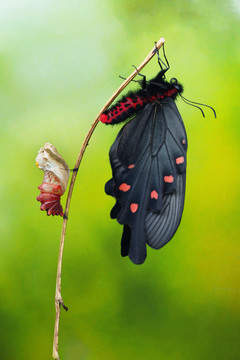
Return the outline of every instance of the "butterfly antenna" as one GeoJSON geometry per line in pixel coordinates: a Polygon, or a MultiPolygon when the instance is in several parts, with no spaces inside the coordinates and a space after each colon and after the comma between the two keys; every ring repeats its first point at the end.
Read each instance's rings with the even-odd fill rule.
{"type": "Polygon", "coordinates": [[[198,106],[189,101],[184,97],[180,94],[182,93],[179,93],[179,94],[183,101],[187,104],[195,107],[199,109],[201,112],[204,118],[205,118],[205,115],[202,109],[200,109],[202,108],[198,106]]]}
{"type": "Polygon", "coordinates": [[[207,107],[211,109],[213,111],[215,118],[217,117],[216,114],[216,112],[213,107],[212,107],[208,105],[192,101],[189,100],[184,97],[183,96],[183,95],[180,96],[190,104],[195,104],[207,107]]]}
{"type": "Polygon", "coordinates": [[[192,101],[189,100],[182,96],[182,98],[183,98],[189,102],[190,103],[199,105],[204,106],[209,108],[213,111],[215,118],[217,117],[216,114],[216,112],[214,108],[208,105],[192,101]]]}

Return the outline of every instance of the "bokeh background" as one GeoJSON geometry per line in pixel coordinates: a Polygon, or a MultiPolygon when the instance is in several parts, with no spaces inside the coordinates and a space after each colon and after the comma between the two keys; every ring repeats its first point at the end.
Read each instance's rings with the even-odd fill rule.
{"type": "MultiPolygon", "coordinates": [[[[119,360],[142,359],[186,360],[190,359],[231,360],[240,359],[240,304],[239,157],[239,27],[240,7],[238,1],[228,0],[217,1],[107,0],[0,0],[0,115],[1,191],[0,290],[0,360],[40,360],[51,359],[55,312],[54,301],[56,272],[62,219],[48,216],[39,210],[40,203],[35,200],[44,174],[35,166],[35,157],[40,147],[46,142],[53,143],[72,168],[82,142],[96,115],[110,96],[122,82],[117,75],[128,76],[132,71],[132,64],[138,66],[161,36],[165,37],[167,55],[171,65],[168,78],[175,76],[184,84],[186,98],[212,105],[217,110],[217,120],[207,108],[205,120],[198,110],[178,100],[178,106],[185,123],[189,142],[186,202],[182,223],[173,240],[159,252],[148,248],[148,256],[144,265],[137,266],[120,256],[121,227],[108,216],[114,200],[104,194],[104,184],[112,176],[107,153],[120,127],[109,128],[99,124],[86,151],[78,176],[71,203],[63,261],[62,294],[69,311],[61,313],[59,346],[60,360],[119,360]]],[[[148,77],[154,76],[159,69],[155,58],[143,71],[148,77]]]]}

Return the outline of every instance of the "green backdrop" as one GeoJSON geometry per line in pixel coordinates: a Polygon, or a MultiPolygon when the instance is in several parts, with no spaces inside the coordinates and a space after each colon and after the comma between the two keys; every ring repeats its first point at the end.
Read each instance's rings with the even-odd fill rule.
{"type": "MultiPolygon", "coordinates": [[[[239,359],[240,308],[239,178],[239,29],[240,6],[237,1],[183,1],[142,0],[138,1],[70,0],[2,0],[0,4],[0,92],[1,176],[0,305],[0,360],[40,360],[51,359],[53,333],[55,314],[54,300],[56,271],[62,219],[48,216],[39,210],[40,203],[35,200],[44,175],[35,166],[35,158],[40,147],[47,141],[53,143],[72,168],[82,142],[95,117],[106,101],[121,83],[117,75],[128,76],[132,71],[131,64],[138,65],[161,36],[165,36],[167,53],[171,66],[168,77],[177,77],[184,85],[186,98],[212,105],[217,111],[217,120],[207,108],[205,120],[198,110],[178,100],[178,106],[186,126],[189,143],[186,200],[182,223],[173,240],[159,252],[149,248],[145,265],[137,266],[120,256],[121,227],[108,216],[114,200],[104,194],[104,184],[112,176],[107,153],[120,128],[116,126],[111,128],[99,124],[86,151],[78,176],[70,209],[63,263],[62,294],[69,311],[61,313],[59,347],[61,360],[118,360],[122,359],[211,360],[239,359]]],[[[150,78],[158,71],[157,60],[153,59],[143,72],[150,78]]]]}

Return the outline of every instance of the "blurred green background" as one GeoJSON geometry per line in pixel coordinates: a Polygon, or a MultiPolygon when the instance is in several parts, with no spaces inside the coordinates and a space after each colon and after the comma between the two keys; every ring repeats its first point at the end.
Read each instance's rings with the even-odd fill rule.
{"type": "MultiPolygon", "coordinates": [[[[51,359],[55,312],[54,301],[56,272],[62,219],[48,216],[39,210],[40,203],[35,200],[44,175],[35,166],[35,158],[40,147],[47,141],[53,143],[72,168],[82,142],[95,117],[106,101],[121,83],[118,75],[128,76],[132,71],[132,64],[137,66],[145,57],[160,37],[165,37],[167,55],[171,65],[168,78],[175,76],[184,84],[186,98],[212,105],[216,110],[219,118],[215,118],[207,108],[205,120],[198,110],[178,100],[178,106],[186,126],[189,143],[186,203],[181,225],[173,240],[159,252],[148,248],[148,256],[144,265],[137,266],[120,256],[121,227],[108,216],[114,200],[104,194],[104,184],[112,176],[107,153],[120,127],[109,128],[99,124],[86,151],[78,176],[71,203],[63,261],[62,294],[69,311],[61,313],[59,348],[61,360],[72,359],[96,360],[145,359],[183,360],[194,359],[240,359],[240,316],[239,169],[239,27],[240,7],[238,1],[176,1],[141,1],[13,0],[0,0],[0,104],[1,158],[0,323],[0,360],[40,360],[51,359]]],[[[150,78],[160,69],[155,58],[142,72],[150,78]]]]}

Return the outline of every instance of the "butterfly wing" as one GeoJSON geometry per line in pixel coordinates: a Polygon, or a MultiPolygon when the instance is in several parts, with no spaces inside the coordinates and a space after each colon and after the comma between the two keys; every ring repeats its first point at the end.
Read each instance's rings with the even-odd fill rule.
{"type": "Polygon", "coordinates": [[[186,164],[187,139],[182,119],[173,100],[169,98],[162,101],[147,105],[142,112],[124,126],[120,131],[110,150],[110,160],[112,168],[112,179],[107,182],[105,187],[106,193],[116,198],[116,203],[111,212],[111,218],[117,218],[119,223],[124,225],[122,240],[122,256],[128,255],[132,262],[139,264],[143,263],[146,257],[146,242],[152,247],[157,249],[165,245],[172,237],[176,231],[181,219],[184,201],[186,164]]]}

